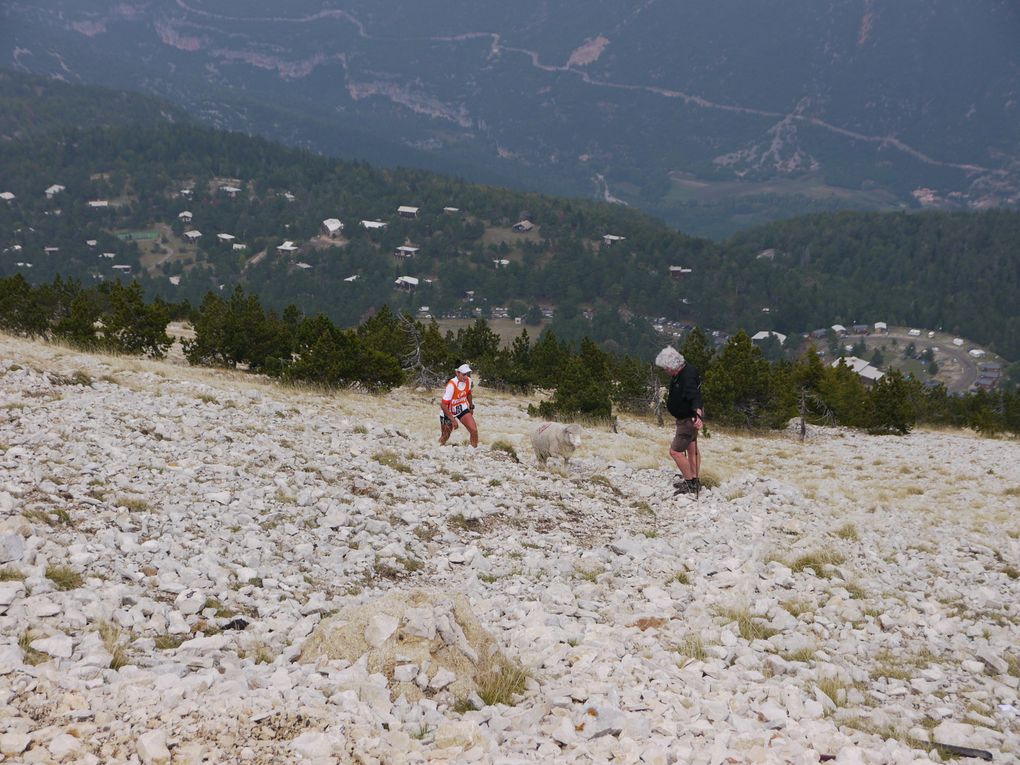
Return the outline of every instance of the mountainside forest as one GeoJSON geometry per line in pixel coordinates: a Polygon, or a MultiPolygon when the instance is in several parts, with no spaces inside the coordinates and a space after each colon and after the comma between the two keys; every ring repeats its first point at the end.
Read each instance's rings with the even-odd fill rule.
{"type": "Polygon", "coordinates": [[[1020,13],[1013,2],[963,4],[925,0],[853,0],[824,4],[803,0],[726,5],[702,0],[651,0],[637,4],[482,0],[417,6],[396,0],[289,1],[159,0],[131,3],[103,0],[14,0],[0,6],[0,66],[160,95],[210,125],[264,136],[327,154],[392,166],[403,164],[524,189],[625,201],[692,233],[722,238],[729,233],[804,212],[841,210],[952,209],[1016,205],[1020,200],[1020,45],[1020,13]]]}
{"type": "MultiPolygon", "coordinates": [[[[509,191],[418,171],[386,170],[326,158],[259,139],[186,124],[172,124],[144,109],[141,125],[43,131],[17,128],[17,138],[0,144],[0,192],[14,197],[0,203],[0,276],[20,273],[36,284],[60,275],[88,282],[112,278],[140,280],[149,295],[198,303],[209,289],[229,291],[238,283],[277,310],[293,302],[310,315],[320,311],[344,326],[354,325],[383,305],[433,316],[537,316],[554,308],[557,335],[575,342],[585,335],[646,355],[657,344],[644,319],[657,318],[726,331],[772,329],[789,334],[840,323],[875,322],[936,327],[968,337],[1011,359],[1020,357],[1017,302],[1020,266],[1013,243],[1020,240],[1020,213],[824,214],[798,218],[747,231],[721,244],[680,234],[658,220],[623,206],[509,191]],[[327,235],[322,223],[331,217],[343,222],[343,229],[327,235]],[[412,218],[397,214],[400,206],[418,208],[412,218]],[[386,225],[366,229],[362,220],[386,225]]],[[[74,98],[59,107],[63,92],[56,88],[40,101],[40,112],[73,115],[74,98]]],[[[134,105],[117,119],[137,120],[134,105]]]]}

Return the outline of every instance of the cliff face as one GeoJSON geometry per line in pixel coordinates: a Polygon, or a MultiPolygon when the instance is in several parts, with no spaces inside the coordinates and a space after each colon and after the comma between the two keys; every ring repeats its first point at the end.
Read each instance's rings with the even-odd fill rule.
{"type": "Polygon", "coordinates": [[[1015,503],[1020,446],[945,432],[881,439],[829,430],[811,432],[807,444],[791,438],[756,439],[716,432],[703,441],[705,492],[673,500],[665,452],[668,433],[647,421],[623,418],[618,433],[590,430],[567,470],[540,467],[525,446],[531,427],[523,400],[475,390],[481,447],[437,446],[435,392],[398,391],[384,399],[275,387],[258,378],[133,359],[92,356],[0,336],[0,747],[10,757],[107,762],[127,759],[260,762],[448,759],[462,761],[574,762],[640,755],[646,762],[691,761],[711,747],[723,760],[804,761],[821,753],[856,762],[917,763],[927,752],[902,743],[912,739],[983,748],[1004,762],[1020,753],[1015,714],[1020,635],[1015,581],[1020,548],[1015,503]],[[342,638],[335,651],[318,651],[329,628],[342,638]],[[474,674],[462,699],[453,693],[469,668],[474,674]],[[997,700],[977,712],[974,698],[997,700]]]}

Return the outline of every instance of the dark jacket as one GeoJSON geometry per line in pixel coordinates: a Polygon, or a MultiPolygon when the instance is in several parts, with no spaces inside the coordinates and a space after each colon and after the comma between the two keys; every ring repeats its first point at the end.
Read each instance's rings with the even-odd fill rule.
{"type": "Polygon", "coordinates": [[[703,410],[703,404],[701,394],[701,380],[699,372],[688,362],[672,379],[669,386],[666,403],[667,408],[671,415],[678,419],[693,418],[698,410],[703,410]]]}

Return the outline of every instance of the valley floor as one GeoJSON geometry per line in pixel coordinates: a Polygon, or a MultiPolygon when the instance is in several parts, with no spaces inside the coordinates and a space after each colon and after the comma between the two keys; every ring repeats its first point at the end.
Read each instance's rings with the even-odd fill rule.
{"type": "Polygon", "coordinates": [[[879,438],[837,429],[812,430],[804,444],[788,432],[760,438],[715,431],[701,443],[710,487],[698,498],[673,498],[666,446],[671,433],[650,420],[622,417],[618,433],[591,428],[569,467],[538,465],[530,451],[527,400],[476,389],[481,446],[471,451],[461,430],[439,448],[437,391],[399,390],[385,397],[284,387],[243,373],[194,369],[180,364],[101,356],[0,336],[0,762],[170,762],[817,763],[824,754],[843,764],[937,762],[951,753],[933,742],[987,750],[997,763],[1020,759],[1020,443],[943,431],[879,438]],[[310,659],[304,651],[330,618],[387,595],[421,589],[441,600],[463,594],[484,630],[528,673],[520,694],[486,706],[476,693],[457,699],[437,678],[437,663],[419,668],[424,699],[394,693],[397,667],[372,668],[370,659],[310,659]]]}

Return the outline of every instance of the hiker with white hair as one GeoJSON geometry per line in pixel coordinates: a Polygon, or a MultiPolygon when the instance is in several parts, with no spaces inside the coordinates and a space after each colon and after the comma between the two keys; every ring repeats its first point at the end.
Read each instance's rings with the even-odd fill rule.
{"type": "Polygon", "coordinates": [[[439,445],[445,445],[453,431],[462,423],[469,433],[471,447],[477,447],[478,441],[478,429],[473,415],[474,407],[472,393],[471,367],[465,363],[455,369],[455,376],[447,382],[440,404],[442,411],[440,415],[441,434],[439,445]]]}
{"type": "Polygon", "coordinates": [[[666,402],[667,409],[676,419],[676,428],[669,452],[680,473],[674,479],[675,496],[682,494],[698,494],[700,490],[700,453],[697,442],[698,432],[703,426],[704,410],[701,393],[701,379],[698,370],[687,362],[682,354],[672,347],[667,345],[656,357],[655,364],[671,375],[666,402]]]}

